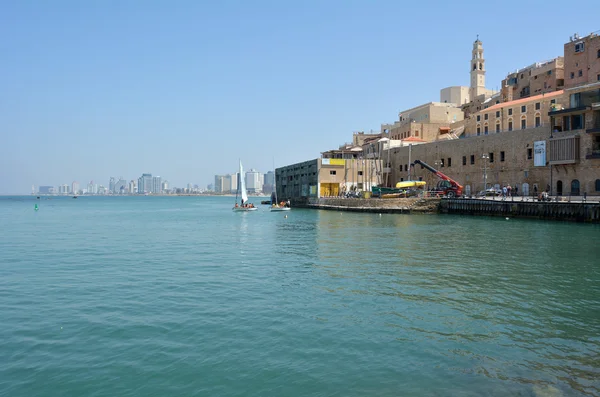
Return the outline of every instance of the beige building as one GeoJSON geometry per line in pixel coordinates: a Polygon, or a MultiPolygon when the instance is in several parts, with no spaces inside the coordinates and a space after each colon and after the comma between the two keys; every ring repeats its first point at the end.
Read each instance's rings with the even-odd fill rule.
{"type": "Polygon", "coordinates": [[[600,40],[599,31],[582,38],[577,35],[571,37],[569,42],[564,45],[565,67],[565,89],[600,81],[600,40]]]}
{"type": "Polygon", "coordinates": [[[561,90],[564,88],[564,57],[558,57],[548,61],[539,62],[522,69],[516,71],[510,74],[502,81],[501,102],[510,102],[517,99],[520,99],[561,90]]]}
{"type": "Polygon", "coordinates": [[[431,102],[423,105],[400,112],[398,121],[393,124],[386,124],[382,125],[382,132],[387,131],[391,140],[400,140],[412,137],[421,139],[427,141],[433,141],[440,139],[440,135],[446,133],[452,123],[458,122],[463,120],[463,113],[461,109],[458,105],[450,103],[431,102]]]}
{"type": "Polygon", "coordinates": [[[279,168],[275,172],[277,195],[282,200],[294,198],[294,199],[314,197],[337,197],[349,191],[371,191],[371,187],[377,185],[377,170],[382,166],[375,160],[351,158],[347,159],[341,158],[320,158],[279,168]]]}
{"type": "Polygon", "coordinates": [[[458,105],[462,105],[466,104],[470,102],[470,87],[462,86],[454,86],[445,88],[440,91],[440,103],[448,103],[458,105]]]}
{"type": "Polygon", "coordinates": [[[489,134],[547,126],[550,124],[549,110],[562,102],[564,93],[562,90],[554,92],[496,104],[476,113],[471,115],[465,122],[465,135],[468,136],[489,135],[489,134]]]}

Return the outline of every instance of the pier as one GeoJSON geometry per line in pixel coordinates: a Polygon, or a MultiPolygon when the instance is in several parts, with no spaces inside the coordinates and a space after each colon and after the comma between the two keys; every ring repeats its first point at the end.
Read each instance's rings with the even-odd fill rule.
{"type": "Polygon", "coordinates": [[[400,198],[396,199],[332,198],[316,198],[293,200],[291,206],[316,209],[359,212],[368,213],[423,214],[448,214],[482,216],[498,216],[516,218],[524,218],[593,223],[600,223],[600,202],[583,200],[571,201],[562,201],[554,199],[553,201],[539,201],[528,198],[517,197],[508,199],[472,198],[400,198]]]}

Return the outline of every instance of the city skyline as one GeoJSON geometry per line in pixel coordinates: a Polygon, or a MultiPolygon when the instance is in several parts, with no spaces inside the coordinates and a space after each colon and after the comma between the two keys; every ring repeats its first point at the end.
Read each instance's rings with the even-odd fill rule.
{"type": "MultiPolygon", "coordinates": [[[[575,24],[539,25],[543,35],[533,35],[529,26],[514,25],[508,29],[484,17],[497,12],[495,4],[467,2],[458,7],[448,3],[431,8],[424,4],[407,5],[389,1],[355,4],[340,1],[293,4],[204,4],[184,2],[175,7],[166,3],[140,6],[135,3],[83,5],[72,0],[59,3],[2,3],[0,10],[6,17],[0,32],[11,39],[2,66],[5,79],[0,110],[3,143],[0,147],[0,194],[28,194],[32,186],[106,180],[106,175],[140,175],[144,170],[159,169],[174,185],[183,187],[191,181],[205,187],[224,169],[235,169],[238,158],[257,169],[267,170],[284,165],[319,156],[320,151],[339,146],[354,131],[379,131],[379,126],[395,119],[399,110],[437,98],[439,88],[468,83],[464,56],[477,34],[486,44],[487,80],[495,90],[508,73],[532,63],[560,55],[558,43],[577,32],[583,35],[598,29],[594,11],[580,16],[575,24]],[[398,20],[401,15],[425,15],[425,26],[420,18],[398,20]]],[[[543,21],[552,19],[561,4],[508,1],[502,6],[543,21]]]]}

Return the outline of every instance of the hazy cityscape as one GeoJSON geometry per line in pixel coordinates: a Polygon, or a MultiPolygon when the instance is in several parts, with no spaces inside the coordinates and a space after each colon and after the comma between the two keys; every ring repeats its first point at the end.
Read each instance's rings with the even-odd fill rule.
{"type": "MultiPolygon", "coordinates": [[[[239,184],[239,173],[215,175],[214,182],[205,186],[189,183],[184,187],[171,186],[168,180],[160,176],[149,173],[143,173],[139,178],[128,180],[123,177],[110,177],[107,185],[90,180],[87,184],[74,181],[69,184],[32,186],[31,194],[46,195],[145,195],[186,194],[237,194],[239,184]]],[[[251,169],[244,174],[248,193],[258,195],[262,194],[269,195],[274,191],[275,175],[273,170],[263,174],[255,169],[251,169]]]]}

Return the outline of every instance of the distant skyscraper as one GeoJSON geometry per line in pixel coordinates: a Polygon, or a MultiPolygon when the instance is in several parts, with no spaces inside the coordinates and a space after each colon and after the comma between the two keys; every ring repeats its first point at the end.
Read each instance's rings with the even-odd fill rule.
{"type": "Polygon", "coordinates": [[[215,178],[214,191],[218,193],[222,193],[224,191],[223,188],[224,176],[222,175],[215,175],[215,178]]]}
{"type": "Polygon", "coordinates": [[[38,193],[41,194],[50,194],[54,193],[54,187],[52,186],[39,186],[38,189],[38,193]]]}
{"type": "Polygon", "coordinates": [[[262,189],[263,193],[269,194],[273,192],[274,188],[275,180],[275,175],[273,171],[269,171],[263,176],[264,178],[264,182],[263,187],[262,189]]]}
{"type": "Polygon", "coordinates": [[[116,188],[115,190],[116,184],[115,177],[110,177],[109,184],[109,192],[112,193],[117,193],[116,188]]]}
{"type": "Polygon", "coordinates": [[[127,189],[127,181],[122,177],[120,177],[118,181],[115,182],[113,188],[112,192],[115,194],[124,194],[127,189]]]}
{"type": "Polygon", "coordinates": [[[162,181],[161,191],[162,190],[164,192],[168,191],[169,187],[169,182],[166,180],[162,181]]]}
{"type": "Polygon", "coordinates": [[[157,194],[162,193],[162,189],[161,178],[160,176],[156,176],[152,178],[152,193],[157,194]]]}
{"type": "Polygon", "coordinates": [[[73,181],[71,190],[73,194],[78,194],[80,189],[79,182],[75,181],[73,181]]]}
{"type": "Polygon", "coordinates": [[[263,175],[254,169],[252,169],[246,172],[245,178],[247,191],[253,193],[257,193],[262,191],[263,179],[263,175]]]}
{"type": "Polygon", "coordinates": [[[129,183],[129,193],[131,194],[135,194],[137,191],[137,185],[135,181],[133,180],[132,179],[129,183]]]}
{"type": "Polygon", "coordinates": [[[212,184],[208,184],[207,186],[207,190],[209,191],[213,191],[214,189],[214,184],[210,183],[212,184]]]}
{"type": "Polygon", "coordinates": [[[137,192],[140,194],[151,193],[152,191],[152,174],[150,174],[144,173],[138,180],[138,187],[137,192]]]}

